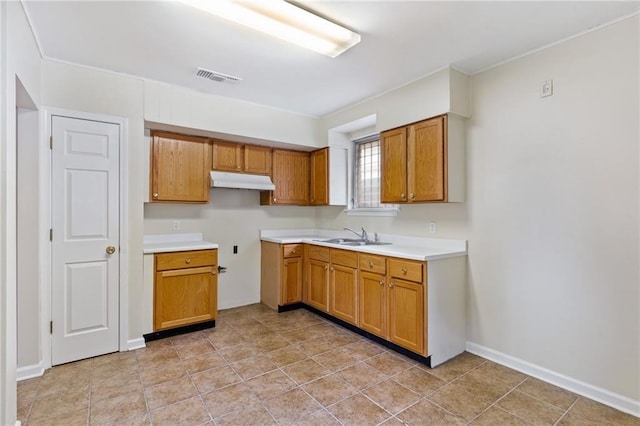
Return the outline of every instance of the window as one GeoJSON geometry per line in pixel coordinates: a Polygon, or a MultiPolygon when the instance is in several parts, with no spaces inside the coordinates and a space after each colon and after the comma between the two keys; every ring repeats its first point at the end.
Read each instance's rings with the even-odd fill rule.
{"type": "Polygon", "coordinates": [[[379,135],[376,135],[354,141],[355,145],[354,156],[355,160],[354,175],[353,208],[357,209],[368,208],[379,208],[383,206],[380,203],[380,150],[379,135]]]}

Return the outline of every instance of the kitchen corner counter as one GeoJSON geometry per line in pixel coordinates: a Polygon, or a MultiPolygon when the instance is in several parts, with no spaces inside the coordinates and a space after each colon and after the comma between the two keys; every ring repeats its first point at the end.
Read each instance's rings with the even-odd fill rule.
{"type": "Polygon", "coordinates": [[[345,231],[320,230],[312,229],[301,229],[297,230],[260,230],[260,240],[279,244],[304,243],[345,250],[423,261],[430,261],[455,257],[467,256],[467,240],[462,240],[427,238],[409,237],[387,234],[379,234],[380,241],[392,243],[388,245],[356,246],[341,245],[330,243],[326,243],[318,240],[333,238],[350,238],[354,237],[345,231]]]}
{"type": "Polygon", "coordinates": [[[165,234],[145,235],[143,241],[143,253],[148,254],[168,252],[187,251],[195,250],[214,249],[218,249],[218,244],[203,240],[203,233],[185,233],[181,234],[165,234]]]}

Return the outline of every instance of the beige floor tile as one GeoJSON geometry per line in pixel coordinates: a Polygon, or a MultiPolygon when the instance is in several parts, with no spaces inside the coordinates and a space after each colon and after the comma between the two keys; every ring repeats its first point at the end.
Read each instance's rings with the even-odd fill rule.
{"type": "Polygon", "coordinates": [[[191,381],[189,377],[186,376],[181,378],[165,382],[151,387],[145,388],[144,392],[149,410],[154,410],[197,395],[198,391],[191,381]]]}
{"type": "Polygon", "coordinates": [[[253,339],[252,342],[256,348],[262,352],[267,352],[286,347],[290,344],[287,340],[279,335],[272,336],[274,337],[269,336],[265,337],[261,337],[253,339]]]}
{"type": "Polygon", "coordinates": [[[203,400],[212,417],[216,418],[254,405],[259,404],[259,400],[245,383],[238,383],[221,389],[214,391],[203,396],[203,400]]]}
{"type": "Polygon", "coordinates": [[[311,414],[323,407],[311,397],[303,390],[299,388],[294,389],[268,399],[263,402],[264,406],[268,409],[271,414],[279,423],[290,424],[301,418],[311,414]]]}
{"type": "Polygon", "coordinates": [[[426,400],[423,400],[396,415],[396,417],[402,420],[405,424],[410,425],[465,425],[466,423],[463,419],[448,412],[426,400]]]}
{"type": "Polygon", "coordinates": [[[451,381],[455,379],[486,362],[484,359],[467,352],[465,352],[452,359],[434,368],[430,369],[424,366],[419,365],[420,368],[423,368],[432,374],[446,381],[451,381]]]}
{"type": "Polygon", "coordinates": [[[251,341],[256,339],[265,338],[277,335],[276,333],[264,325],[259,323],[258,325],[245,328],[238,332],[246,339],[251,341]]]}
{"type": "Polygon", "coordinates": [[[301,361],[308,358],[308,356],[297,348],[293,346],[289,346],[267,353],[267,354],[271,359],[277,366],[282,367],[301,361]]]}
{"type": "Polygon", "coordinates": [[[248,342],[230,347],[223,348],[218,350],[218,353],[224,357],[229,363],[252,357],[260,354],[260,350],[254,345],[248,342]]]}
{"type": "Polygon", "coordinates": [[[96,419],[98,420],[91,419],[90,424],[92,426],[124,426],[122,425],[131,426],[150,426],[151,424],[150,418],[148,413],[134,413],[126,415],[118,413],[114,417],[102,419],[96,419]]]}
{"type": "Polygon", "coordinates": [[[292,389],[296,387],[295,383],[283,373],[278,370],[276,370],[269,373],[256,377],[245,382],[256,395],[259,399],[263,400],[292,389]]]}
{"type": "Polygon", "coordinates": [[[487,408],[489,407],[490,403],[476,395],[471,393],[460,387],[454,384],[449,384],[427,396],[428,400],[443,408],[449,412],[467,421],[471,420],[487,408]]]}
{"type": "Polygon", "coordinates": [[[342,347],[349,352],[351,356],[361,361],[377,355],[387,351],[379,345],[363,340],[342,347]]]}
{"type": "Polygon", "coordinates": [[[128,359],[120,361],[116,361],[109,363],[96,366],[91,373],[91,379],[92,381],[108,379],[117,376],[121,377],[137,375],[139,369],[139,365],[135,359],[128,359]]]}
{"type": "Polygon", "coordinates": [[[321,334],[315,333],[308,331],[311,329],[294,329],[294,330],[282,333],[281,332],[281,336],[289,342],[295,344],[301,343],[310,340],[312,340],[321,336],[321,334]]]}
{"type": "Polygon", "coordinates": [[[55,416],[52,416],[38,420],[30,420],[25,424],[32,426],[58,426],[62,425],[67,426],[84,426],[88,424],[88,411],[86,408],[70,412],[65,414],[59,417],[55,416]]]}
{"type": "Polygon", "coordinates": [[[191,358],[198,355],[207,354],[212,354],[215,350],[209,339],[203,338],[196,341],[189,341],[179,345],[175,345],[175,349],[181,359],[184,360],[191,358]]]}
{"type": "Polygon", "coordinates": [[[386,352],[367,359],[364,362],[385,374],[391,376],[413,367],[413,364],[389,352],[386,352]]]}
{"type": "Polygon", "coordinates": [[[194,374],[191,377],[199,392],[205,394],[212,391],[241,381],[241,378],[235,373],[231,367],[227,366],[223,366],[194,374]]]}
{"type": "Polygon", "coordinates": [[[99,401],[92,403],[90,411],[90,420],[92,424],[97,423],[102,424],[126,418],[133,417],[142,419],[147,413],[147,407],[145,403],[145,397],[143,393],[138,391],[99,401]]]}
{"type": "Polygon", "coordinates": [[[347,382],[358,389],[363,389],[369,386],[382,381],[388,378],[387,375],[372,367],[362,362],[337,372],[338,375],[347,382]]]}
{"type": "Polygon", "coordinates": [[[155,363],[164,362],[175,360],[179,360],[179,356],[173,347],[165,347],[167,346],[156,349],[147,348],[139,349],[135,351],[137,359],[141,369],[148,368],[146,367],[155,363]]]}
{"type": "Polygon", "coordinates": [[[359,362],[356,358],[351,355],[347,349],[341,349],[333,350],[313,357],[314,360],[322,365],[326,368],[334,372],[348,367],[353,365],[359,362]]]}
{"type": "Polygon", "coordinates": [[[317,323],[319,324],[314,324],[304,328],[303,330],[310,335],[316,337],[327,335],[334,335],[340,332],[339,328],[330,324],[326,323],[317,323]]]}
{"type": "Polygon", "coordinates": [[[528,376],[515,370],[514,370],[491,361],[487,361],[476,369],[474,371],[497,380],[499,380],[513,387],[524,381],[528,376]]]}
{"type": "Polygon", "coordinates": [[[302,388],[325,407],[333,404],[341,400],[356,394],[359,391],[336,375],[333,374],[306,384],[302,388]]]}
{"type": "Polygon", "coordinates": [[[340,347],[355,343],[362,341],[362,338],[354,334],[345,332],[335,331],[328,335],[333,343],[334,343],[335,347],[340,347]]]}
{"type": "Polygon", "coordinates": [[[205,339],[206,339],[207,335],[202,331],[196,331],[192,332],[186,333],[170,337],[169,339],[174,346],[174,347],[178,347],[187,344],[205,339]]]}
{"type": "Polygon", "coordinates": [[[254,357],[235,362],[229,365],[244,379],[249,379],[276,369],[278,368],[269,357],[265,355],[259,355],[254,357]]]}
{"type": "Polygon", "coordinates": [[[31,420],[40,419],[47,417],[54,417],[73,412],[88,407],[89,399],[88,387],[81,386],[77,388],[69,387],[65,388],[57,393],[44,398],[38,395],[33,403],[29,417],[31,420]]]}
{"type": "Polygon", "coordinates": [[[388,419],[391,415],[380,407],[361,394],[358,394],[341,401],[327,409],[344,425],[376,425],[388,419]]]}
{"type": "Polygon", "coordinates": [[[311,414],[296,421],[295,424],[297,426],[340,426],[340,424],[334,416],[330,412],[325,409],[321,409],[311,414]]]}
{"type": "Polygon", "coordinates": [[[102,380],[92,381],[91,388],[91,402],[93,403],[100,400],[116,397],[116,396],[136,391],[143,391],[143,386],[137,374],[132,376],[116,376],[102,380]]]}
{"type": "Polygon", "coordinates": [[[281,368],[282,370],[298,384],[301,385],[317,379],[331,373],[330,371],[312,359],[308,359],[292,364],[281,368]]]}
{"type": "Polygon", "coordinates": [[[19,420],[24,424],[25,424],[31,410],[32,404],[33,401],[29,402],[30,403],[25,403],[24,400],[18,400],[17,411],[16,416],[17,414],[17,420],[19,420]]]}
{"type": "Polygon", "coordinates": [[[42,381],[39,387],[35,398],[40,400],[52,397],[63,396],[69,392],[75,393],[80,392],[88,393],[90,384],[90,380],[88,376],[84,375],[76,379],[65,377],[64,379],[56,380],[51,379],[42,381]]]}
{"type": "Polygon", "coordinates": [[[310,357],[335,349],[335,345],[332,343],[330,338],[326,337],[321,337],[303,342],[297,345],[299,349],[310,357]]]}
{"type": "Polygon", "coordinates": [[[562,409],[566,410],[575,402],[578,396],[571,392],[550,384],[531,377],[528,377],[524,382],[517,387],[518,391],[522,392],[562,409]]]}
{"type": "Polygon", "coordinates": [[[592,400],[587,399],[579,396],[576,402],[569,411],[571,415],[602,424],[611,424],[624,426],[629,425],[640,426],[640,418],[635,417],[612,408],[592,400]]]}
{"type": "Polygon", "coordinates": [[[604,423],[598,421],[588,420],[577,416],[569,412],[564,415],[556,424],[558,426],[600,426],[604,423]]]}
{"type": "Polygon", "coordinates": [[[92,368],[105,364],[108,364],[114,362],[123,362],[125,363],[130,362],[137,363],[137,359],[135,353],[132,351],[127,351],[123,352],[117,352],[93,358],[92,368]]]}
{"type": "Polygon", "coordinates": [[[488,426],[494,426],[498,425],[503,426],[526,426],[529,424],[521,419],[497,407],[493,406],[487,410],[470,423],[471,425],[488,426]]]}
{"type": "Polygon", "coordinates": [[[455,380],[454,383],[466,390],[470,393],[484,399],[488,402],[493,403],[510,391],[513,387],[503,382],[472,371],[455,380]]]}
{"type": "Polygon", "coordinates": [[[151,411],[151,418],[154,426],[171,426],[180,424],[189,425],[200,425],[212,420],[200,397],[200,395],[156,410],[151,411]]]}
{"type": "Polygon", "coordinates": [[[216,425],[230,425],[234,426],[243,425],[259,425],[261,426],[276,425],[278,424],[268,411],[261,405],[259,404],[247,408],[216,419],[216,425]]]}
{"type": "Polygon", "coordinates": [[[140,371],[140,377],[144,386],[151,386],[172,380],[178,379],[185,376],[186,372],[183,363],[178,360],[172,360],[174,361],[163,363],[158,366],[152,363],[148,366],[151,367],[140,371]]]}
{"type": "Polygon", "coordinates": [[[426,396],[438,389],[444,386],[447,382],[444,381],[417,367],[412,368],[404,371],[393,377],[393,380],[418,394],[422,397],[426,396]]]}
{"type": "Polygon", "coordinates": [[[227,361],[221,356],[215,352],[210,352],[208,353],[204,353],[190,358],[183,361],[182,364],[189,374],[193,374],[214,368],[221,367],[227,364],[227,361]]]}
{"type": "Polygon", "coordinates": [[[564,411],[556,407],[520,392],[515,390],[499,401],[496,405],[506,411],[528,422],[540,425],[546,424],[553,425],[564,413],[564,411]]]}
{"type": "Polygon", "coordinates": [[[35,398],[41,382],[41,378],[37,377],[39,378],[30,379],[17,382],[17,396],[18,400],[27,401],[30,403],[35,398]]]}
{"type": "Polygon", "coordinates": [[[300,324],[295,323],[295,321],[289,320],[282,320],[269,323],[265,325],[273,332],[281,334],[293,331],[302,327],[300,324]]]}
{"type": "Polygon", "coordinates": [[[374,385],[361,392],[383,408],[393,414],[396,414],[401,411],[414,404],[420,400],[420,396],[408,389],[392,380],[388,380],[374,385]]]}
{"type": "Polygon", "coordinates": [[[225,331],[215,334],[209,334],[208,339],[214,346],[214,347],[219,350],[243,344],[248,342],[244,338],[234,331],[225,331]]]}

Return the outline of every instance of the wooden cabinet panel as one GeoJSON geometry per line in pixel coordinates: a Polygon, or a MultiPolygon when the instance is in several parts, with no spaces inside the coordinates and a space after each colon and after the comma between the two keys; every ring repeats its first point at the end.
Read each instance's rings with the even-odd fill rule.
{"type": "Polygon", "coordinates": [[[300,257],[304,254],[303,244],[285,244],[287,245],[283,245],[283,257],[287,258],[288,257],[300,257]]]}
{"type": "Polygon", "coordinates": [[[210,250],[201,250],[178,252],[156,254],[156,270],[160,271],[172,269],[190,268],[204,266],[216,266],[217,258],[217,250],[214,249],[210,250]]]}
{"type": "Polygon", "coordinates": [[[306,245],[306,254],[309,259],[313,259],[320,260],[325,262],[329,262],[330,258],[330,249],[326,247],[323,247],[311,245],[306,245]]]}
{"type": "Polygon", "coordinates": [[[308,284],[307,299],[307,303],[311,306],[326,312],[328,311],[328,297],[329,275],[329,264],[326,262],[320,261],[313,259],[309,259],[307,263],[308,284]]]}
{"type": "Polygon", "coordinates": [[[333,265],[341,265],[350,267],[355,268],[357,267],[357,253],[352,251],[332,249],[330,252],[330,260],[333,265]]]}
{"type": "Polygon", "coordinates": [[[281,283],[280,305],[300,302],[302,299],[302,282],[303,266],[302,257],[288,257],[283,260],[281,283]]]}
{"type": "Polygon", "coordinates": [[[241,172],[243,166],[242,145],[237,143],[215,140],[213,141],[212,168],[213,170],[234,172],[241,172]]]}
{"type": "Polygon", "coordinates": [[[358,254],[359,262],[359,269],[362,271],[372,272],[384,275],[386,272],[386,257],[361,253],[360,253],[358,254]]]}
{"type": "Polygon", "coordinates": [[[260,201],[262,205],[275,205],[279,204],[288,205],[307,205],[309,197],[309,154],[305,152],[283,150],[273,150],[272,157],[272,179],[275,185],[275,191],[262,191],[260,201]]]}
{"type": "Polygon", "coordinates": [[[445,160],[446,156],[445,149],[444,127],[445,117],[439,117],[409,126],[409,131],[407,147],[407,156],[409,160],[407,167],[407,179],[409,195],[409,200],[417,202],[424,201],[443,201],[445,197],[445,180],[446,176],[445,169],[445,160]]]}
{"type": "Polygon", "coordinates": [[[153,132],[151,155],[151,201],[156,202],[193,202],[206,203],[209,199],[209,172],[211,168],[211,146],[207,139],[162,132],[153,132]]]}
{"type": "Polygon", "coordinates": [[[426,356],[425,331],[425,290],[422,285],[399,279],[393,278],[389,280],[388,289],[388,304],[389,340],[401,346],[425,356],[426,356]]]}
{"type": "Polygon", "coordinates": [[[357,273],[355,268],[332,264],[330,268],[330,288],[329,292],[330,298],[329,313],[343,320],[353,324],[357,324],[357,273]]]}
{"type": "Polygon", "coordinates": [[[329,148],[325,148],[311,152],[310,157],[310,205],[329,205],[329,175],[330,171],[329,166],[329,148]]]}
{"type": "Polygon", "coordinates": [[[384,338],[387,336],[386,317],[387,308],[385,279],[384,275],[359,270],[359,301],[358,326],[362,329],[384,338]]]}
{"type": "Polygon", "coordinates": [[[388,203],[405,202],[407,199],[407,159],[406,128],[401,128],[383,132],[381,135],[380,141],[381,163],[381,202],[388,203]]]}
{"type": "Polygon", "coordinates": [[[243,170],[245,173],[271,175],[271,171],[272,159],[271,148],[251,145],[244,145],[243,170]]]}
{"type": "Polygon", "coordinates": [[[424,275],[424,263],[401,259],[389,258],[389,275],[392,277],[413,281],[418,283],[422,283],[424,275]]]}

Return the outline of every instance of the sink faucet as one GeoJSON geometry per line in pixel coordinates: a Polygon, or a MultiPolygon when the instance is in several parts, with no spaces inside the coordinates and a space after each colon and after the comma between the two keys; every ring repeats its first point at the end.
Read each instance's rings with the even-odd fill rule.
{"type": "Polygon", "coordinates": [[[367,233],[366,230],[362,227],[361,226],[362,234],[359,233],[347,227],[344,227],[343,229],[351,232],[358,236],[360,239],[366,242],[370,241],[367,233]]]}

